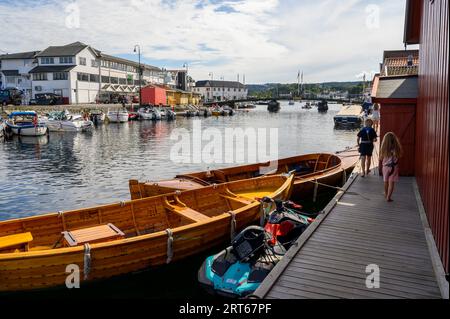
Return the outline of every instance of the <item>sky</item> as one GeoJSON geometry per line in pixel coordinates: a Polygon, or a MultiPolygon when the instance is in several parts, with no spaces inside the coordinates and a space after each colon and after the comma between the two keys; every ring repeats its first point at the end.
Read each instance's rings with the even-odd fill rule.
{"type": "Polygon", "coordinates": [[[405,8],[405,0],[144,0],[0,0],[0,16],[2,34],[0,38],[0,53],[41,50],[51,45],[62,45],[78,41],[88,44],[105,53],[138,61],[133,51],[134,45],[140,44],[143,62],[167,69],[181,69],[187,64],[188,73],[196,80],[213,79],[237,80],[238,76],[242,83],[244,74],[246,84],[271,83],[275,82],[288,83],[297,82],[298,71],[303,72],[304,83],[361,80],[363,74],[378,72],[383,50],[403,49],[403,35],[405,8]]]}

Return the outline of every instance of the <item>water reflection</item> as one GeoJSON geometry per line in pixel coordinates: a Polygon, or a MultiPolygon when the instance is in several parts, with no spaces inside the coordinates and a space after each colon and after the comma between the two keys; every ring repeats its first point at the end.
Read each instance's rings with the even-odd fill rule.
{"type": "MultiPolygon", "coordinates": [[[[170,159],[170,150],[176,141],[169,138],[176,128],[183,128],[192,133],[193,127],[193,118],[178,117],[175,122],[132,122],[121,124],[117,123],[99,126],[89,133],[55,133],[37,138],[16,137],[0,144],[0,219],[4,219],[53,211],[65,210],[128,199],[128,179],[135,178],[146,180],[153,180],[172,177],[176,174],[195,170],[234,165],[232,164],[207,164],[201,163],[185,164],[173,163],[170,159]]],[[[340,110],[340,105],[331,105],[328,113],[319,113],[315,108],[308,110],[302,109],[299,103],[293,106],[283,103],[280,113],[268,113],[265,106],[259,106],[253,110],[240,112],[232,117],[219,117],[199,118],[203,128],[214,127],[223,133],[226,128],[239,127],[244,128],[278,128],[279,157],[283,157],[312,152],[336,151],[355,144],[355,133],[351,131],[334,130],[333,116],[340,110]]],[[[235,152],[246,152],[245,147],[237,143],[235,152]]]]}

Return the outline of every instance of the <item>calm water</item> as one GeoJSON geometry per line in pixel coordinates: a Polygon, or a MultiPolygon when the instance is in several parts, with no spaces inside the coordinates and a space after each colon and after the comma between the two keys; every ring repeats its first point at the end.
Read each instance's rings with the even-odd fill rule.
{"type": "MultiPolygon", "coordinates": [[[[0,144],[0,220],[38,214],[46,212],[65,210],[129,199],[128,181],[131,177],[143,180],[154,180],[171,177],[179,173],[232,165],[230,164],[176,164],[170,160],[170,151],[177,141],[171,140],[170,136],[174,129],[182,128],[192,133],[194,119],[180,117],[174,122],[134,122],[104,125],[89,133],[50,133],[49,137],[35,138],[14,138],[0,144]]],[[[283,102],[281,111],[276,114],[267,113],[266,106],[260,106],[247,112],[239,111],[234,117],[209,117],[201,121],[202,128],[213,127],[223,133],[226,128],[239,127],[244,128],[278,128],[278,155],[284,157],[313,152],[333,152],[355,144],[355,132],[334,129],[333,117],[339,110],[342,105],[330,104],[330,110],[323,114],[318,113],[317,109],[303,110],[298,102],[292,107],[283,102]]],[[[99,292],[105,296],[150,297],[177,297],[202,295],[196,284],[196,272],[206,254],[192,258],[184,263],[182,272],[176,270],[176,265],[146,273],[110,280],[98,285],[91,285],[91,290],[83,290],[82,296],[95,295],[99,292]],[[150,282],[154,282],[154,278],[165,278],[171,276],[178,285],[167,285],[161,281],[156,290],[147,288],[150,282]]],[[[235,152],[246,152],[242,147],[235,152]]]]}

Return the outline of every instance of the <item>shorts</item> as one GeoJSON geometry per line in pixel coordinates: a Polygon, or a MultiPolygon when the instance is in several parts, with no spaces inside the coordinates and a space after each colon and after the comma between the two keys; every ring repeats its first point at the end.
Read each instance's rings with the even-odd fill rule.
{"type": "Polygon", "coordinates": [[[373,151],[374,147],[373,143],[361,143],[359,147],[359,152],[361,156],[372,156],[373,151]]]}

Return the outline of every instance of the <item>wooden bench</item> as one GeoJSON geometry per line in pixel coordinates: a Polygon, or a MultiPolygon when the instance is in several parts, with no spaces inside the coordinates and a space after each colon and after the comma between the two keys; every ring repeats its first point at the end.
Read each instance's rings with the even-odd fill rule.
{"type": "Polygon", "coordinates": [[[211,218],[194,210],[190,208],[186,207],[181,207],[183,208],[177,208],[171,211],[173,212],[189,219],[193,221],[198,222],[208,221],[211,218]]]}
{"type": "Polygon", "coordinates": [[[75,246],[82,245],[86,243],[104,242],[124,238],[125,234],[115,226],[110,223],[106,225],[102,225],[86,228],[70,231],[65,231],[61,233],[63,237],[63,246],[75,246]]]}
{"type": "Polygon", "coordinates": [[[221,197],[225,199],[229,200],[246,205],[252,204],[255,201],[252,201],[243,197],[235,196],[230,196],[222,194],[220,194],[221,197]]]}
{"type": "Polygon", "coordinates": [[[29,232],[25,232],[27,233],[22,233],[11,235],[0,237],[0,250],[7,248],[16,248],[14,247],[22,248],[26,251],[30,250],[29,249],[29,244],[33,239],[32,234],[29,232]]]}

